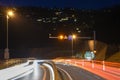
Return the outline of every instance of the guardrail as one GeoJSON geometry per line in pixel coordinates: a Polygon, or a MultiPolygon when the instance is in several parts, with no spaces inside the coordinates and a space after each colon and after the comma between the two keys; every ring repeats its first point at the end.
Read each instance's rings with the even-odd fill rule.
{"type": "MultiPolygon", "coordinates": [[[[105,61],[104,60],[104,64],[107,66],[113,67],[120,68],[120,63],[112,62],[110,62],[105,61]]],[[[101,64],[102,66],[103,62],[103,61],[102,61],[94,60],[94,63],[99,64],[101,64]]]]}
{"type": "Polygon", "coordinates": [[[26,62],[22,64],[20,64],[12,67],[7,68],[0,70],[0,75],[2,75],[2,76],[0,76],[0,80],[12,80],[13,79],[14,80],[14,78],[16,78],[18,76],[22,74],[33,69],[33,65],[29,65],[29,62],[26,62]],[[29,65],[29,66],[28,65],[29,65]]]}
{"type": "Polygon", "coordinates": [[[27,58],[16,58],[14,59],[2,60],[0,60],[0,69],[2,69],[14,66],[15,65],[27,62],[27,58]]]}

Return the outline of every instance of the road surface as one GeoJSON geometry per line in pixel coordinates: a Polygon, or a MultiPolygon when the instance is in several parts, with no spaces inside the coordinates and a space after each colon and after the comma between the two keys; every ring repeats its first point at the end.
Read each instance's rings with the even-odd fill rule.
{"type": "Polygon", "coordinates": [[[61,64],[57,64],[58,68],[60,68],[67,72],[69,75],[69,77],[70,75],[72,79],[70,80],[105,80],[105,79],[99,76],[85,70],[71,65],[61,64]]]}

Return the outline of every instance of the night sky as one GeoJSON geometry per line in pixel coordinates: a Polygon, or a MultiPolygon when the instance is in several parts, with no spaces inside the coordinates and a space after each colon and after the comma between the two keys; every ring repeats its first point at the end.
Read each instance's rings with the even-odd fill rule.
{"type": "MultiPolygon", "coordinates": [[[[25,53],[29,53],[26,51],[27,52],[23,51],[23,52],[21,51],[15,52],[15,48],[40,48],[46,46],[50,48],[52,44],[50,43],[51,39],[49,39],[47,30],[46,29],[45,27],[38,27],[38,24],[32,23],[34,22],[29,22],[24,18],[16,15],[16,17],[14,19],[11,19],[9,21],[9,48],[13,49],[13,53],[18,53],[18,54],[14,54],[13,56],[20,55],[24,55],[24,54],[25,53]],[[19,24],[16,24],[15,25],[14,21],[19,22],[19,24]],[[43,33],[46,33],[46,34],[43,35],[43,33]],[[24,53],[23,54],[19,54],[20,53],[22,53],[24,53]],[[12,21],[12,20],[13,20],[13,24],[12,21]],[[17,25],[17,27],[15,26],[17,25]],[[34,26],[34,30],[33,28],[34,26]],[[46,30],[46,32],[44,31],[46,30]],[[19,18],[20,17],[20,20],[19,18]],[[18,18],[18,21],[17,19],[18,18]]],[[[56,8],[71,8],[88,9],[95,9],[108,8],[113,6],[120,5],[120,0],[0,0],[0,6],[10,6],[14,7],[21,6],[32,6],[39,7],[56,8]]],[[[110,38],[114,44],[115,41],[119,44],[118,40],[119,36],[118,37],[119,32],[117,27],[119,24],[120,19],[119,16],[119,12],[117,17],[116,15],[115,18],[111,18],[111,16],[109,21],[107,18],[106,21],[108,20],[108,23],[104,24],[105,25],[107,26],[107,27],[103,29],[103,25],[102,28],[101,25],[97,25],[98,31],[99,31],[99,35],[97,34],[98,36],[102,36],[98,38],[102,39],[103,38],[107,40],[105,41],[109,41],[110,40],[106,38],[110,38]],[[111,23],[113,23],[113,27],[108,27],[107,24],[109,24],[109,22],[111,23]],[[103,33],[104,32],[106,33],[103,33]]],[[[4,49],[6,46],[6,41],[5,43],[6,35],[5,37],[6,28],[2,27],[6,25],[5,24],[4,19],[3,22],[1,17],[1,22],[2,28],[0,34],[1,39],[0,40],[0,50],[4,49]],[[2,38],[1,36],[2,34],[2,38]]],[[[45,52],[46,53],[49,52],[49,48],[48,51],[47,50],[43,50],[47,52],[45,52]]],[[[41,53],[43,53],[43,52],[36,52],[36,54],[41,53]]],[[[95,24],[100,24],[99,21],[95,24]]],[[[58,44],[62,44],[65,45],[62,42],[58,44]]],[[[43,55],[43,54],[40,54],[40,56],[44,56],[43,55]]],[[[102,20],[105,18],[103,17],[101,18],[104,18],[100,20],[102,20]]],[[[44,54],[44,55],[45,56],[47,55],[44,54]]],[[[102,17],[97,17],[100,18],[102,17]]],[[[54,43],[57,44],[59,43],[54,43]]],[[[42,51],[42,49],[40,50],[42,51]]],[[[35,51],[37,51],[36,49],[35,51]]],[[[50,53],[49,55],[51,55],[50,53]]],[[[37,54],[36,56],[38,56],[37,54]]],[[[27,54],[26,55],[28,56],[27,54]]]]}
{"type": "MultiPolygon", "coordinates": [[[[57,7],[64,8],[68,7],[69,8],[77,8],[92,9],[98,9],[102,8],[111,7],[116,5],[120,5],[120,0],[0,0],[0,6],[14,6],[12,7],[17,6],[38,6],[52,8],[57,7]]],[[[27,26],[29,25],[25,26],[26,25],[20,25],[24,27],[24,29],[21,33],[24,33],[23,35],[25,36],[24,39],[27,39],[26,40],[26,41],[20,39],[23,39],[23,38],[23,37],[18,36],[20,35],[16,36],[16,37],[20,38],[19,42],[23,42],[23,43],[28,44],[32,44],[30,43],[34,42],[33,44],[36,46],[37,44],[39,48],[39,46],[38,42],[43,41],[42,43],[44,43],[45,40],[42,40],[40,37],[39,39],[37,38],[41,35],[36,36],[33,36],[35,37],[31,38],[31,36],[28,36],[29,35],[32,35],[34,33],[36,35],[39,34],[36,32],[41,32],[41,34],[42,34],[42,31],[37,31],[40,30],[40,29],[35,28],[35,31],[33,31],[32,27],[31,30],[32,31],[28,30],[27,26]],[[26,38],[25,34],[26,35],[27,35],[27,37],[28,38],[26,38]],[[29,32],[31,32],[32,33],[27,33],[29,32]],[[24,30],[25,30],[27,31],[25,32],[24,30]],[[29,41],[29,42],[27,41],[28,39],[29,41]],[[34,40],[35,38],[35,41],[34,40]]],[[[103,33],[103,29],[100,25],[96,27],[98,28],[98,29],[100,33],[99,33],[101,37],[101,35],[102,33],[105,37],[106,39],[106,35],[108,38],[110,32],[112,36],[113,35],[117,36],[116,39],[119,39],[117,38],[119,37],[115,34],[118,34],[119,30],[118,32],[118,28],[116,29],[115,27],[114,30],[115,28],[114,32],[112,28],[110,29],[109,27],[109,33],[108,31],[105,33],[103,33]],[[101,32],[100,30],[101,28],[101,32]]],[[[23,29],[23,28],[19,27],[14,27],[15,30],[19,28],[22,29],[23,29]]],[[[31,24],[28,26],[37,26],[35,25],[31,24]]],[[[104,28],[104,32],[105,32],[107,28],[108,27],[104,28]]],[[[48,35],[45,38],[47,43],[47,41],[48,35]]],[[[12,36],[14,33],[15,32],[11,31],[12,33],[11,32],[12,36]]],[[[16,44],[14,40],[14,42],[16,46],[18,42],[17,40],[16,44]]],[[[17,20],[15,21],[18,22],[17,19],[14,18],[13,20],[17,20]]],[[[115,18],[117,21],[119,24],[118,20],[119,18],[116,19],[117,18],[115,18]]],[[[17,34],[20,33],[19,30],[18,29],[18,33],[15,34],[17,34]]],[[[25,19],[20,19],[23,20],[23,21],[25,24],[24,20],[25,19]]],[[[28,24],[27,20],[26,23],[27,24],[28,24]]],[[[12,44],[11,42],[12,46],[15,46],[12,44]]],[[[112,18],[111,22],[113,20],[112,18]]],[[[42,35],[40,36],[44,37],[42,35]]],[[[117,40],[115,41],[118,42],[117,40]]],[[[4,43],[3,45],[5,46],[4,43]]],[[[18,18],[17,16],[16,18],[18,18]]],[[[114,23],[116,23],[115,21],[114,23]]],[[[23,24],[22,22],[21,24],[23,24]]],[[[30,27],[28,28],[30,29],[30,27]]],[[[5,39],[4,37],[3,39],[5,39]]],[[[112,39],[114,39],[113,37],[112,39]]],[[[11,41],[13,41],[12,39],[11,41]]],[[[107,39],[106,41],[108,41],[107,39]]],[[[20,43],[18,43],[20,44],[22,43],[20,43]]],[[[99,22],[98,23],[99,25],[99,22]]],[[[10,27],[10,24],[9,25],[10,27]]],[[[9,40],[10,42],[10,39],[9,40]]]]}
{"type": "Polygon", "coordinates": [[[117,5],[115,4],[120,4],[120,0],[0,0],[0,5],[9,6],[7,5],[12,6],[35,6],[50,7],[58,7],[62,8],[67,7],[79,8],[90,9],[95,9],[107,7],[117,5]]]}

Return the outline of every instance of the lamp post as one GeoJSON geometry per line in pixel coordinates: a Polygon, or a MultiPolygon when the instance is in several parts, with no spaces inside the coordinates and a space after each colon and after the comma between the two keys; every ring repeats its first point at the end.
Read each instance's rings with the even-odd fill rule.
{"type": "Polygon", "coordinates": [[[73,42],[75,38],[76,40],[76,35],[73,34],[72,37],[72,58],[73,56],[73,42]]]}
{"type": "Polygon", "coordinates": [[[7,29],[6,40],[6,46],[4,54],[4,59],[9,59],[9,52],[8,39],[8,28],[9,18],[13,16],[14,15],[12,10],[9,10],[6,15],[6,20],[7,18],[6,22],[7,21],[6,25],[7,29]]]}
{"type": "Polygon", "coordinates": [[[94,50],[93,50],[95,54],[96,52],[96,31],[93,31],[94,39],[94,50]]]}

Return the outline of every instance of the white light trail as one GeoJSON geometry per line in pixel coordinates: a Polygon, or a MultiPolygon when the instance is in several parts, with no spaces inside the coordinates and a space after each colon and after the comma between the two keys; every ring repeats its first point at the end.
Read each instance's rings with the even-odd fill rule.
{"type": "Polygon", "coordinates": [[[53,69],[52,66],[51,66],[48,64],[44,63],[43,65],[49,68],[50,72],[50,80],[55,80],[55,74],[53,69]]]}
{"type": "Polygon", "coordinates": [[[33,65],[28,65],[28,62],[18,65],[8,68],[0,70],[0,75],[3,75],[1,76],[0,76],[0,80],[7,80],[12,79],[28,71],[33,69],[33,65]]]}

